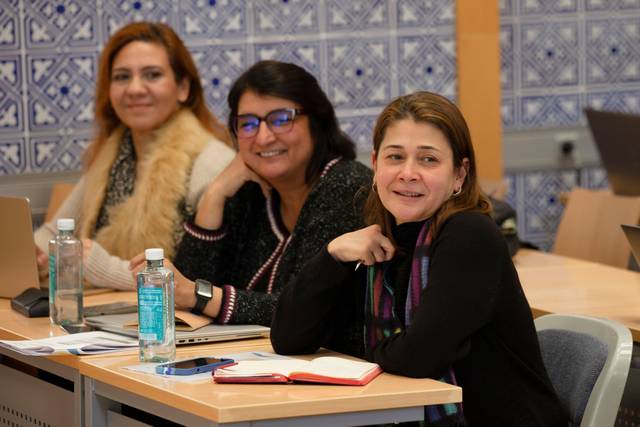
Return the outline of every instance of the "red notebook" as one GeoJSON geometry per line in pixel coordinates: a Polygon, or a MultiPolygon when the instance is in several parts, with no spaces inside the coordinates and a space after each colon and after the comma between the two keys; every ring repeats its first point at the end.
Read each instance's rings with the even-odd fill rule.
{"type": "Polygon", "coordinates": [[[280,383],[307,382],[354,386],[365,385],[382,372],[378,364],[337,357],[320,357],[309,361],[292,358],[272,360],[257,360],[238,361],[236,365],[218,369],[213,372],[213,380],[218,383],[280,383]]]}

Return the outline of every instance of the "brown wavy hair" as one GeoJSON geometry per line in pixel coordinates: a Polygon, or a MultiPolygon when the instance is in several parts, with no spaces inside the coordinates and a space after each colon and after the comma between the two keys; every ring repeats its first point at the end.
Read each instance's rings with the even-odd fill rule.
{"type": "MultiPolygon", "coordinates": [[[[411,119],[418,123],[425,123],[434,126],[442,132],[446,138],[453,153],[454,168],[458,169],[463,166],[463,160],[468,158],[468,166],[460,194],[449,199],[435,212],[431,226],[432,235],[435,236],[439,228],[449,217],[458,212],[465,211],[477,211],[488,215],[492,207],[489,200],[482,192],[478,183],[474,151],[469,130],[463,116],[457,107],[445,97],[429,92],[421,91],[396,98],[384,109],[377,119],[373,135],[373,153],[377,157],[387,129],[396,122],[407,119],[411,119]]],[[[392,227],[395,223],[395,219],[384,207],[376,191],[370,191],[365,206],[365,222],[369,225],[376,224],[380,225],[384,234],[392,239],[392,227]]]]}
{"type": "Polygon", "coordinates": [[[182,41],[172,28],[163,23],[145,22],[136,22],[124,26],[111,36],[101,54],[96,86],[95,105],[96,137],[85,153],[85,166],[89,167],[109,136],[121,123],[110,102],[109,93],[113,60],[123,47],[132,42],[139,41],[158,44],[166,50],[176,82],[181,82],[185,77],[189,82],[189,96],[182,106],[191,110],[205,129],[209,130],[218,139],[231,146],[231,140],[225,128],[206,106],[204,94],[199,74],[191,55],[182,41]]]}

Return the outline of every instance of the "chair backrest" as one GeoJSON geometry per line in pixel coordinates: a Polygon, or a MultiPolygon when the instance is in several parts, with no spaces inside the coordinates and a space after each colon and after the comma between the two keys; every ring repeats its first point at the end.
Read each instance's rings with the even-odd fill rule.
{"type": "Polygon", "coordinates": [[[75,184],[63,182],[53,184],[50,198],[45,217],[45,222],[51,221],[64,201],[74,188],[75,184]]]}
{"type": "Polygon", "coordinates": [[[633,340],[629,329],[614,321],[599,318],[576,315],[564,315],[552,314],[539,317],[535,319],[543,360],[552,383],[561,402],[569,414],[573,425],[584,427],[605,427],[614,425],[629,371],[633,346],[633,340]]]}
{"type": "Polygon", "coordinates": [[[640,197],[617,196],[607,190],[591,190],[580,188],[575,188],[570,192],[567,204],[557,231],[553,252],[562,255],[597,262],[622,268],[627,268],[630,257],[630,252],[623,233],[619,224],[637,224],[640,217],[640,197]]]}

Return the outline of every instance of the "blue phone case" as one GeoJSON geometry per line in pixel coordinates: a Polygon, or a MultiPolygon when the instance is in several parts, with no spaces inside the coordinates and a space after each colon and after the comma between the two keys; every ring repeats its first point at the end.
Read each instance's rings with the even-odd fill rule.
{"type": "Polygon", "coordinates": [[[235,363],[233,359],[220,359],[220,361],[216,363],[184,369],[174,367],[176,362],[165,363],[155,366],[156,373],[166,375],[191,375],[204,372],[208,372],[214,370],[219,367],[227,366],[235,363]]]}

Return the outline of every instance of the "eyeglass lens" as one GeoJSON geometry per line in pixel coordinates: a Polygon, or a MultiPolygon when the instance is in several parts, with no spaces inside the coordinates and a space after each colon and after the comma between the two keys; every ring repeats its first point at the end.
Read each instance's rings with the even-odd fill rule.
{"type": "Polygon", "coordinates": [[[296,114],[295,109],[278,109],[270,112],[263,118],[251,114],[241,115],[236,118],[236,129],[238,137],[242,138],[246,138],[254,136],[258,133],[260,122],[264,120],[269,128],[272,132],[278,134],[287,132],[291,130],[296,114]]]}

